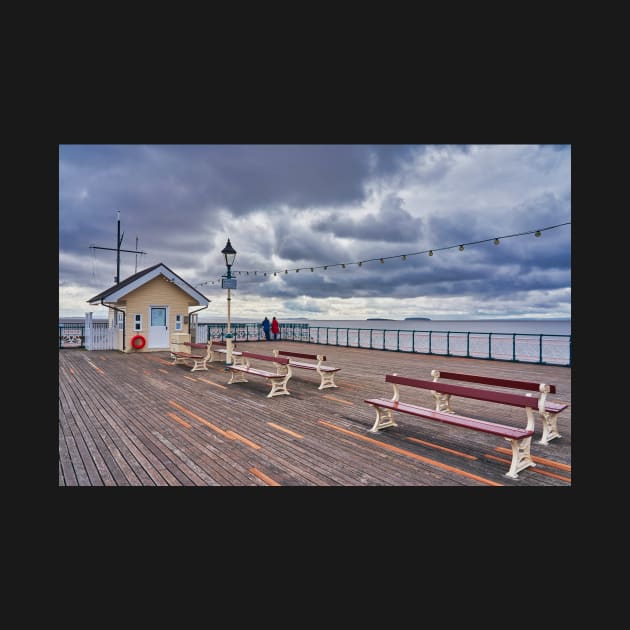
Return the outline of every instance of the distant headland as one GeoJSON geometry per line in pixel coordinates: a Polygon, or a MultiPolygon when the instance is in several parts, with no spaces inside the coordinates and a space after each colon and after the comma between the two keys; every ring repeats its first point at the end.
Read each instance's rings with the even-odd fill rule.
{"type": "Polygon", "coordinates": [[[406,317],[405,320],[418,320],[431,321],[430,318],[426,317],[406,317]]]}

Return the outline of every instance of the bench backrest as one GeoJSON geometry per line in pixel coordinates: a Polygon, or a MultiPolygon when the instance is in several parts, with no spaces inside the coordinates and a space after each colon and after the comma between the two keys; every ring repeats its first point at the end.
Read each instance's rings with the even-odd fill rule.
{"type": "MultiPolygon", "coordinates": [[[[472,382],[494,386],[498,386],[515,389],[527,390],[540,392],[542,383],[528,382],[524,381],[466,374],[453,372],[446,372],[438,370],[432,370],[431,375],[435,378],[472,382]]],[[[549,393],[556,394],[556,385],[547,385],[549,393]]]]}
{"type": "Polygon", "coordinates": [[[523,408],[529,407],[534,409],[538,408],[538,397],[514,394],[448,384],[399,376],[395,374],[385,376],[385,381],[394,384],[420,388],[463,397],[480,400],[500,403],[523,408]]]}
{"type": "MultiPolygon", "coordinates": [[[[226,341],[212,340],[207,343],[211,344],[210,343],[215,346],[221,346],[226,347],[227,345],[226,341]]],[[[235,341],[233,344],[233,347],[237,346],[236,345],[235,341]]]]}
{"type": "Polygon", "coordinates": [[[320,355],[301,353],[279,350],[276,354],[297,358],[301,358],[308,359],[325,361],[327,356],[320,355]]]}
{"type": "Polygon", "coordinates": [[[274,362],[274,363],[285,364],[283,365],[289,364],[289,358],[271,356],[258,354],[244,351],[241,355],[242,357],[274,362]]]}

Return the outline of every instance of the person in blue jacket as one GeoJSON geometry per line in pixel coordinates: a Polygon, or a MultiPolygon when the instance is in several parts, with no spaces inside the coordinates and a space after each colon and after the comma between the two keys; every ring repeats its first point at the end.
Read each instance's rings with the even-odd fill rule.
{"type": "Polygon", "coordinates": [[[270,322],[266,316],[265,317],[261,324],[265,335],[266,341],[270,341],[270,322]]]}

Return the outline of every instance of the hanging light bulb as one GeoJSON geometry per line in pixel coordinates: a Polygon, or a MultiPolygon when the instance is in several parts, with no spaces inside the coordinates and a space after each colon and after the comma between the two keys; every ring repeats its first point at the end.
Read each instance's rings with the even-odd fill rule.
{"type": "Polygon", "coordinates": [[[406,255],[402,255],[401,257],[403,261],[406,261],[407,257],[406,255]]]}
{"type": "Polygon", "coordinates": [[[431,249],[428,253],[429,256],[433,256],[433,252],[431,249]]]}
{"type": "Polygon", "coordinates": [[[540,230],[536,230],[535,235],[535,237],[539,237],[541,236],[541,232],[540,230]]]}
{"type": "Polygon", "coordinates": [[[499,238],[495,238],[494,241],[494,245],[499,245],[500,241],[499,238]]]}
{"type": "Polygon", "coordinates": [[[464,246],[463,244],[459,246],[459,251],[464,251],[464,246]]]}

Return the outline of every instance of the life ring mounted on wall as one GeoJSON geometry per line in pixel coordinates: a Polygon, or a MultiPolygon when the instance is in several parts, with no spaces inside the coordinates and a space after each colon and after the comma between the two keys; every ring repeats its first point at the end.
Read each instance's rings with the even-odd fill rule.
{"type": "Polygon", "coordinates": [[[146,342],[146,340],[143,336],[138,334],[131,338],[130,342],[132,347],[137,350],[141,349],[145,346],[146,342]]]}

